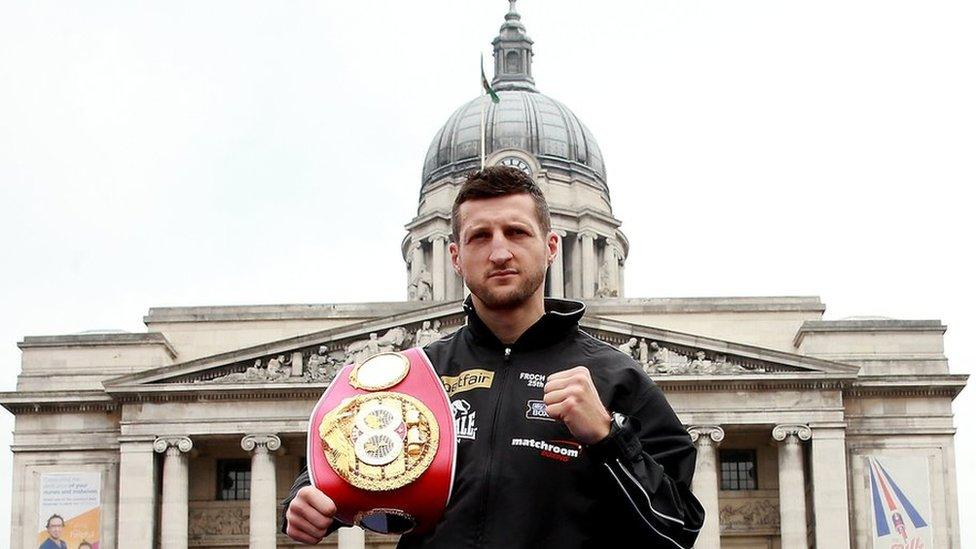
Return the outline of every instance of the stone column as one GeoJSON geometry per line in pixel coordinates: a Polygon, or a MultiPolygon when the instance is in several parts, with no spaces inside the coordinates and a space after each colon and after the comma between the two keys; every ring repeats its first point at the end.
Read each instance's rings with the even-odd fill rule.
{"type": "Polygon", "coordinates": [[[619,258],[621,255],[615,243],[611,243],[607,248],[606,253],[610,253],[610,260],[608,265],[610,270],[609,277],[611,288],[614,292],[614,297],[621,297],[622,295],[620,284],[619,258]]]}
{"type": "Polygon", "coordinates": [[[461,289],[462,281],[455,271],[451,262],[449,252],[446,256],[446,295],[446,299],[451,300],[461,299],[461,289]]]}
{"type": "Polygon", "coordinates": [[[779,482],[779,499],[781,530],[781,546],[793,548],[807,547],[806,499],[804,489],[803,451],[801,441],[811,440],[811,429],[804,425],[777,425],[772,432],[773,438],[780,443],[778,452],[779,482]]]}
{"type": "Polygon", "coordinates": [[[625,264],[621,256],[621,262],[619,266],[619,289],[618,293],[619,297],[624,297],[625,293],[625,264]]]}
{"type": "MultiPolygon", "coordinates": [[[[187,454],[192,448],[191,438],[183,437],[162,437],[155,440],[153,447],[156,452],[165,454],[163,467],[161,523],[161,549],[186,549],[188,545],[188,471],[187,454]]],[[[120,541],[126,542],[126,538],[120,537],[120,541]]]]}
{"type": "Polygon", "coordinates": [[[845,429],[843,424],[832,424],[828,426],[811,426],[812,430],[811,455],[813,500],[816,542],[817,548],[850,549],[850,536],[848,498],[845,429]]]}
{"type": "Polygon", "coordinates": [[[445,281],[446,267],[445,256],[446,238],[442,235],[436,235],[431,238],[432,246],[432,254],[433,299],[436,301],[444,300],[446,295],[445,289],[445,281]]]}
{"type": "Polygon", "coordinates": [[[692,491],[703,505],[705,512],[705,522],[699,534],[696,547],[707,549],[718,549],[720,545],[720,530],[718,497],[719,485],[717,458],[717,448],[724,438],[725,434],[721,426],[707,425],[688,427],[688,431],[697,449],[697,457],[695,474],[693,480],[692,491]]]}
{"type": "Polygon", "coordinates": [[[249,549],[274,549],[276,545],[277,521],[276,523],[277,505],[275,463],[274,452],[281,447],[280,438],[272,434],[250,434],[242,438],[241,447],[251,454],[251,463],[249,549]]]}
{"type": "Polygon", "coordinates": [[[141,441],[121,441],[120,446],[119,479],[118,540],[125,540],[126,548],[141,549],[154,549],[156,490],[154,460],[154,440],[141,441]]]}
{"type": "Polygon", "coordinates": [[[582,260],[582,298],[593,298],[595,294],[595,289],[597,270],[597,264],[595,252],[595,234],[588,231],[580,232],[580,240],[582,260]]]}
{"type": "Polygon", "coordinates": [[[550,268],[550,296],[560,298],[564,297],[563,243],[563,239],[566,234],[564,231],[555,231],[559,238],[556,251],[555,256],[550,268]]]}

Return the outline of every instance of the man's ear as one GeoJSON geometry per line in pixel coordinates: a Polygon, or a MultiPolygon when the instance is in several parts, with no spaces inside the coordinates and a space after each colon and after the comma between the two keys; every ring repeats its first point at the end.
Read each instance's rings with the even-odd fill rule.
{"type": "Polygon", "coordinates": [[[448,249],[451,257],[451,262],[455,272],[463,278],[463,276],[460,265],[459,254],[460,253],[458,244],[453,241],[449,243],[448,249]]]}
{"type": "Polygon", "coordinates": [[[547,237],[547,252],[548,264],[551,265],[556,255],[560,245],[560,238],[554,231],[550,231],[547,237]]]}

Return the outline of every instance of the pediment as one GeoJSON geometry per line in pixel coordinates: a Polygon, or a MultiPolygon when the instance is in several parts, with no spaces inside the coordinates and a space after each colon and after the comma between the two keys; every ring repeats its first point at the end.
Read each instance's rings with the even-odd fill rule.
{"type": "Polygon", "coordinates": [[[581,328],[596,338],[616,347],[635,358],[652,378],[686,376],[708,377],[763,374],[778,375],[826,374],[856,377],[860,367],[817,358],[739,343],[597,317],[587,316],[581,322],[581,328]]]}
{"type": "MultiPolygon", "coordinates": [[[[107,381],[104,386],[109,393],[151,391],[155,388],[198,387],[212,390],[229,389],[326,385],[344,364],[360,361],[377,352],[401,350],[449,335],[464,325],[465,319],[460,302],[453,302],[234,351],[107,381]]],[[[859,367],[784,352],[587,315],[581,323],[581,328],[592,336],[629,354],[637,360],[652,378],[707,377],[711,378],[750,375],[770,376],[816,374],[838,374],[855,377],[859,367]]]]}
{"type": "Polygon", "coordinates": [[[219,354],[136,374],[115,378],[104,383],[107,391],[114,392],[128,388],[173,385],[207,385],[215,388],[231,386],[327,384],[342,365],[357,362],[377,352],[394,351],[425,344],[454,332],[464,324],[465,318],[460,302],[453,302],[380,318],[219,354]]]}

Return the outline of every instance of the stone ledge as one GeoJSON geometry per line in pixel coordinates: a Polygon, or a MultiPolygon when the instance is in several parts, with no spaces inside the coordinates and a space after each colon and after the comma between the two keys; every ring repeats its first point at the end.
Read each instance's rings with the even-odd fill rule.
{"type": "Polygon", "coordinates": [[[117,409],[118,402],[102,390],[84,390],[80,391],[66,390],[56,391],[28,391],[0,392],[0,405],[15,415],[19,413],[28,412],[96,411],[111,411],[117,409]]]}
{"type": "Polygon", "coordinates": [[[794,347],[798,347],[807,333],[867,333],[890,332],[938,332],[944,334],[948,327],[939,320],[911,320],[889,319],[867,319],[859,320],[850,319],[846,320],[821,320],[805,321],[798,330],[794,338],[794,347]]]}
{"type": "Polygon", "coordinates": [[[108,346],[112,347],[121,346],[162,345],[173,359],[177,356],[176,352],[163,334],[156,332],[149,332],[145,333],[98,333],[36,336],[25,336],[23,341],[16,343],[20,349],[39,348],[88,347],[108,346]]]}
{"type": "Polygon", "coordinates": [[[644,313],[703,313],[726,312],[813,312],[822,313],[827,309],[818,296],[752,296],[746,297],[637,298],[615,298],[585,301],[588,314],[606,315],[611,314],[644,313]]]}
{"type": "Polygon", "coordinates": [[[194,322],[276,320],[304,320],[385,317],[394,314],[403,313],[445,303],[446,301],[399,301],[393,302],[348,303],[328,304],[287,304],[269,305],[158,307],[150,308],[149,312],[143,319],[144,323],[194,322]]]}

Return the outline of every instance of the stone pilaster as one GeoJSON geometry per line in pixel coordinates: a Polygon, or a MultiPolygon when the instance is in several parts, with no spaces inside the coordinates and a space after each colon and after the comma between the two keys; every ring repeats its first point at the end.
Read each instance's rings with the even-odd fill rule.
{"type": "Polygon", "coordinates": [[[811,429],[804,425],[777,425],[772,432],[773,438],[780,443],[778,453],[779,481],[779,499],[781,530],[781,543],[783,547],[799,548],[807,546],[806,499],[804,491],[803,448],[801,442],[811,439],[811,429]]]}
{"type": "Polygon", "coordinates": [[[153,549],[154,545],[156,494],[157,490],[154,463],[154,442],[150,440],[132,442],[124,441],[120,443],[118,531],[117,539],[125,541],[125,546],[134,549],[153,549]]]}
{"type": "Polygon", "coordinates": [[[719,485],[717,461],[717,448],[724,439],[725,434],[723,429],[719,426],[711,425],[689,426],[688,431],[697,449],[696,471],[693,480],[692,490],[703,506],[705,511],[705,522],[700,531],[696,547],[712,549],[720,547],[720,530],[718,496],[719,485]]]}
{"type": "Polygon", "coordinates": [[[251,454],[250,517],[250,549],[274,549],[276,545],[276,525],[277,503],[275,465],[274,452],[281,447],[280,437],[270,434],[249,434],[242,438],[241,447],[251,454]]]}
{"type": "Polygon", "coordinates": [[[447,238],[442,235],[436,235],[431,238],[432,246],[432,252],[433,300],[438,301],[446,299],[446,253],[447,238]]]}
{"type": "Polygon", "coordinates": [[[563,237],[567,234],[563,231],[555,231],[559,238],[556,253],[550,268],[550,297],[563,298],[564,296],[563,237]]]}
{"type": "MultiPolygon", "coordinates": [[[[154,450],[165,455],[163,467],[161,523],[161,549],[186,549],[188,545],[188,471],[187,454],[193,447],[190,437],[179,436],[157,438],[153,445],[154,450]]],[[[119,540],[125,542],[126,538],[120,536],[119,540]]]]}
{"type": "Polygon", "coordinates": [[[841,424],[837,426],[812,426],[811,456],[813,497],[816,543],[817,547],[827,547],[839,549],[850,549],[850,535],[848,497],[845,427],[841,424]]]}
{"type": "Polygon", "coordinates": [[[582,298],[593,298],[595,294],[596,281],[598,268],[595,251],[595,234],[588,231],[584,231],[580,233],[580,241],[582,260],[582,298]]]}

